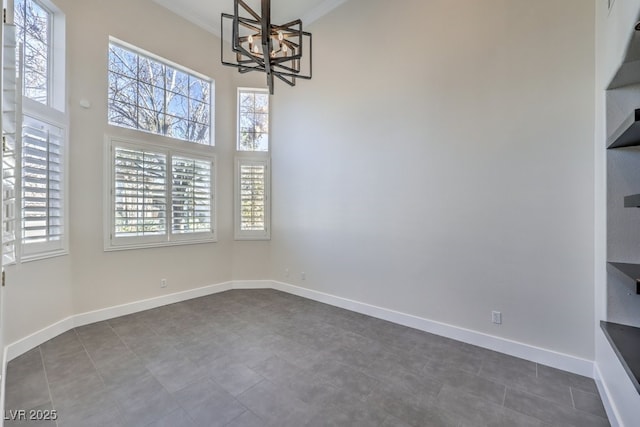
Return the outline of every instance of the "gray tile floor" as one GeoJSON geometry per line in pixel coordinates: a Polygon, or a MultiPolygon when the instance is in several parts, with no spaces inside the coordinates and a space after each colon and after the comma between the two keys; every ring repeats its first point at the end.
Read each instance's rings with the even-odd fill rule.
{"type": "Polygon", "coordinates": [[[96,426],[246,426],[368,426],[609,426],[594,380],[272,290],[234,290],[85,326],[63,334],[10,362],[7,371],[5,425],[96,426]],[[10,416],[20,410],[57,411],[58,421],[27,422],[12,421],[10,416]]]}

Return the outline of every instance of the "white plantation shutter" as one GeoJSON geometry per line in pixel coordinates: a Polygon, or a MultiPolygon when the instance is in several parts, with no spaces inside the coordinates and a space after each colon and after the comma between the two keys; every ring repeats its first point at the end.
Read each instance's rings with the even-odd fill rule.
{"type": "Polygon", "coordinates": [[[107,216],[111,218],[110,227],[105,229],[105,250],[116,250],[215,241],[214,188],[214,157],[203,154],[192,154],[192,150],[179,150],[135,141],[119,141],[113,138],[108,145],[110,157],[107,182],[111,185],[107,216]]]}
{"type": "Polygon", "coordinates": [[[211,160],[196,159],[180,156],[172,156],[172,234],[211,232],[213,227],[212,208],[212,173],[213,169],[211,160]]]}
{"type": "Polygon", "coordinates": [[[240,167],[240,227],[242,231],[265,231],[265,181],[266,165],[242,163],[240,167]]]}
{"type": "Polygon", "coordinates": [[[121,147],[115,147],[114,152],[114,238],[156,236],[166,234],[167,181],[166,154],[140,149],[132,149],[121,147]]]}
{"type": "Polygon", "coordinates": [[[22,241],[23,249],[26,253],[30,252],[28,246],[32,244],[43,244],[55,242],[61,242],[63,234],[63,207],[62,144],[64,140],[64,132],[61,128],[26,115],[23,117],[22,139],[22,241]]]}
{"type": "Polygon", "coordinates": [[[16,234],[18,178],[17,158],[18,136],[17,114],[19,99],[15,58],[16,54],[15,25],[4,24],[2,57],[4,66],[2,88],[2,247],[2,265],[6,265],[16,261],[16,234]]]}
{"type": "Polygon", "coordinates": [[[268,163],[267,159],[237,159],[236,170],[236,208],[237,212],[236,217],[236,239],[267,239],[270,237],[269,230],[269,205],[268,194],[269,186],[268,163]]]}

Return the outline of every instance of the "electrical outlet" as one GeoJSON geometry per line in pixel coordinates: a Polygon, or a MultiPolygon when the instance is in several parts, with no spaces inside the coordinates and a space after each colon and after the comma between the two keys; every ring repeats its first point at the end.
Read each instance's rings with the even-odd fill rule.
{"type": "Polygon", "coordinates": [[[499,311],[492,311],[492,322],[499,325],[502,324],[502,313],[499,311]]]}
{"type": "Polygon", "coordinates": [[[160,287],[162,288],[166,288],[167,286],[167,280],[165,279],[161,279],[160,283],[160,287]]]}

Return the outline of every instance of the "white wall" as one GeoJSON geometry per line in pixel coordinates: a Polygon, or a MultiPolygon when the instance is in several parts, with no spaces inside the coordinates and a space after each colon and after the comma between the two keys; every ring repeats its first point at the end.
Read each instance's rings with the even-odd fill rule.
{"type": "Polygon", "coordinates": [[[594,359],[593,228],[594,4],[580,0],[501,0],[419,1],[351,0],[309,28],[314,37],[314,78],[292,89],[280,84],[273,99],[273,226],[272,253],[273,277],[309,288],[583,358],[594,359]],[[500,328],[491,324],[490,310],[502,310],[504,323],[500,328]],[[291,277],[284,279],[284,268],[292,269],[291,277]]]}
{"type": "Polygon", "coordinates": [[[3,295],[4,323],[4,344],[9,344],[74,314],[72,300],[71,279],[71,263],[67,256],[26,263],[21,265],[8,266],[6,274],[6,287],[3,295]]]}

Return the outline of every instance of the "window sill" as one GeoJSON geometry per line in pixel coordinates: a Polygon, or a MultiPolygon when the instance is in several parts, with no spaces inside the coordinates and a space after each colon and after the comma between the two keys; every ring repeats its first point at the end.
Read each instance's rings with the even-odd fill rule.
{"type": "Polygon", "coordinates": [[[61,250],[52,251],[44,253],[24,254],[24,252],[20,258],[19,263],[24,263],[43,260],[53,258],[69,255],[69,251],[66,249],[59,249],[61,250]]]}
{"type": "Polygon", "coordinates": [[[234,240],[237,241],[267,241],[271,240],[270,236],[234,236],[234,240]]]}
{"type": "Polygon", "coordinates": [[[124,244],[113,244],[109,241],[105,242],[104,251],[106,252],[130,250],[153,248],[166,247],[179,246],[214,243],[217,243],[217,238],[209,238],[195,239],[159,242],[138,243],[124,244]]]}

